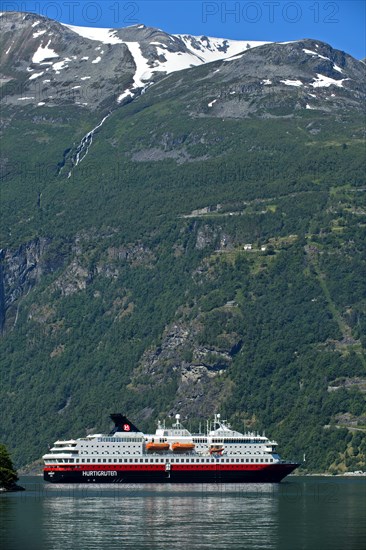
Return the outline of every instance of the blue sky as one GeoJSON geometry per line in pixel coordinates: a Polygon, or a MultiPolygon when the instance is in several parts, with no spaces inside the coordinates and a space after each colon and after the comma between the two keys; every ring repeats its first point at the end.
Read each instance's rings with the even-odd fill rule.
{"type": "Polygon", "coordinates": [[[0,0],[0,11],[29,11],[39,13],[61,22],[85,26],[113,27],[118,28],[138,23],[160,28],[170,33],[183,33],[213,36],[245,40],[286,41],[302,38],[315,38],[329,43],[334,47],[343,50],[360,59],[366,57],[366,0],[340,0],[336,1],[322,0],[253,0],[231,1],[173,0],[98,0],[0,0]]]}

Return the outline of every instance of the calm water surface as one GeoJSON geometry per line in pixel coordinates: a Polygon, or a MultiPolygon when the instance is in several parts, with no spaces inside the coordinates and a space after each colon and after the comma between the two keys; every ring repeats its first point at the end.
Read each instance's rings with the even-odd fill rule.
{"type": "Polygon", "coordinates": [[[40,477],[23,477],[21,481],[27,492],[0,495],[0,543],[3,550],[61,550],[170,549],[224,549],[335,550],[366,550],[366,478],[352,478],[291,477],[280,484],[196,485],[117,485],[46,485],[40,477]]]}

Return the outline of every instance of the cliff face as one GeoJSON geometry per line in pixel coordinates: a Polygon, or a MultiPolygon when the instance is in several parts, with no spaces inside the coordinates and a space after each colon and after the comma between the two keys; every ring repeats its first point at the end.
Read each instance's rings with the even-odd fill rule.
{"type": "Polygon", "coordinates": [[[38,238],[21,246],[16,250],[4,249],[0,251],[1,266],[0,277],[0,317],[2,330],[6,330],[6,327],[14,326],[17,321],[17,305],[21,297],[29,293],[34,286],[39,283],[43,275],[52,271],[56,266],[51,264],[44,259],[50,242],[48,238],[38,238]]]}
{"type": "MultiPolygon", "coordinates": [[[[145,352],[133,373],[129,389],[134,392],[141,393],[155,392],[164,387],[176,387],[174,400],[169,396],[170,405],[169,416],[174,416],[174,412],[178,410],[186,417],[201,417],[210,416],[214,410],[219,410],[230,394],[230,381],[223,376],[231,364],[234,357],[240,351],[242,344],[241,336],[235,332],[229,334],[225,332],[225,324],[223,323],[222,330],[223,334],[217,341],[216,345],[208,346],[203,345],[204,319],[200,316],[194,317],[190,322],[174,323],[165,329],[160,345],[145,352]]],[[[232,313],[233,303],[224,307],[226,316],[237,315],[237,311],[232,313]]],[[[181,317],[177,311],[176,318],[181,317]]],[[[185,316],[189,311],[185,310],[185,316]]]]}

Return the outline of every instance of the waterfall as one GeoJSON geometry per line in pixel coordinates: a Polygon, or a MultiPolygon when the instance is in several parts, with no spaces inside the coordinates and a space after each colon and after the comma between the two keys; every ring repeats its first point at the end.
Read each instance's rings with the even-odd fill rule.
{"type": "Polygon", "coordinates": [[[76,150],[75,154],[73,155],[71,160],[72,164],[72,167],[68,174],[68,178],[70,178],[72,174],[72,170],[77,166],[84,160],[88,153],[93,141],[93,137],[95,133],[104,123],[110,115],[112,113],[108,113],[95,128],[86,134],[82,139],[76,150]]]}

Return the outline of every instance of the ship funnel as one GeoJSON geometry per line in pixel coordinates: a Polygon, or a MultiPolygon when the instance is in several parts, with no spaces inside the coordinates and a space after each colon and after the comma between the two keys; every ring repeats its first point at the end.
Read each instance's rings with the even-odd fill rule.
{"type": "Polygon", "coordinates": [[[112,435],[117,432],[123,432],[127,433],[132,432],[140,432],[140,431],[125,415],[118,413],[114,414],[111,414],[110,417],[116,426],[113,429],[110,433],[110,435],[112,435]]]}

